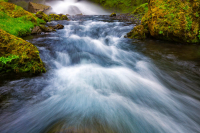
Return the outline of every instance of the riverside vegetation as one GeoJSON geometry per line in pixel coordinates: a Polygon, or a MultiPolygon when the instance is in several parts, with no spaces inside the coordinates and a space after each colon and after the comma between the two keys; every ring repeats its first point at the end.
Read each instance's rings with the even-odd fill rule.
{"type": "Polygon", "coordinates": [[[157,39],[173,41],[177,42],[192,43],[199,43],[200,41],[200,1],[198,0],[149,0],[148,3],[148,7],[149,9],[142,18],[141,25],[134,27],[134,29],[129,33],[126,35],[130,38],[145,39],[148,35],[157,39]]]}
{"type": "Polygon", "coordinates": [[[34,14],[24,10],[23,8],[14,4],[7,2],[3,0],[0,0],[0,73],[11,72],[16,72],[25,73],[23,72],[38,73],[44,72],[46,71],[43,63],[40,58],[38,49],[32,44],[18,37],[21,37],[29,35],[30,35],[32,30],[35,28],[33,27],[39,27],[37,26],[44,27],[40,29],[45,29],[49,30],[45,26],[40,24],[46,24],[46,22],[53,20],[61,20],[68,19],[67,16],[63,15],[59,16],[60,15],[53,15],[47,16],[46,14],[39,12],[36,14],[34,14]],[[40,14],[41,18],[41,19],[36,16],[40,14]]]}

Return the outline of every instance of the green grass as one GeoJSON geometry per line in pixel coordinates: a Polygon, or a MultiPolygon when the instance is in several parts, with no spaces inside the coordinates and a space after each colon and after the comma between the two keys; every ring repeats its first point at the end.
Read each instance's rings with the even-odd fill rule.
{"type": "Polygon", "coordinates": [[[0,0],[0,2],[8,2],[8,0],[0,0]]]}
{"type": "Polygon", "coordinates": [[[0,28],[4,30],[13,35],[18,36],[24,36],[31,33],[31,30],[29,30],[35,26],[33,25],[39,25],[39,23],[44,23],[44,21],[40,19],[37,19],[37,23],[33,23],[27,16],[17,17],[19,18],[13,18],[9,16],[3,12],[0,12],[0,28]]]}

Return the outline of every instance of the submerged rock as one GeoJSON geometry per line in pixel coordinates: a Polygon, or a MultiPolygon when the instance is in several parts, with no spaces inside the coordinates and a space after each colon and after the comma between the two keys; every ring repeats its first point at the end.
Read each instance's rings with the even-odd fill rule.
{"type": "MultiPolygon", "coordinates": [[[[156,1],[158,0],[149,0],[148,7],[149,9],[147,13],[143,16],[142,21],[141,23],[144,28],[144,29],[148,30],[151,36],[158,39],[174,41],[179,42],[195,43],[199,43],[200,41],[200,1],[196,0],[191,1],[179,0],[173,1],[175,0],[167,0],[169,1],[162,0],[156,1]]],[[[135,29],[136,32],[138,27],[137,27],[133,28],[135,29]]],[[[134,32],[132,33],[135,34],[134,32]]]]}
{"type": "Polygon", "coordinates": [[[46,71],[44,67],[44,65],[40,58],[38,49],[32,44],[22,39],[8,33],[1,29],[0,30],[0,73],[11,72],[22,73],[26,72],[35,73],[39,73],[44,72],[46,71]]]}

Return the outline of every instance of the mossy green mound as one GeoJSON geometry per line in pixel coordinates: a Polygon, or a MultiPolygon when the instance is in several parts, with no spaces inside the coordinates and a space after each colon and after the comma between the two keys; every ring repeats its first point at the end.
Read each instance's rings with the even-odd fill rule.
{"type": "Polygon", "coordinates": [[[31,33],[31,28],[33,28],[35,26],[40,24],[41,23],[45,23],[44,21],[38,18],[33,14],[27,11],[26,11],[22,8],[11,3],[5,2],[0,2],[0,29],[2,29],[11,34],[17,36],[26,36],[26,35],[31,33]]]}
{"type": "Polygon", "coordinates": [[[136,15],[140,14],[143,15],[148,12],[148,3],[145,3],[139,6],[132,12],[131,13],[132,15],[136,15]]]}
{"type": "Polygon", "coordinates": [[[38,49],[33,45],[31,43],[27,42],[24,40],[8,33],[5,31],[1,29],[0,30],[0,73],[11,72],[16,72],[25,73],[23,72],[38,73],[44,72],[46,71],[44,67],[44,65],[40,58],[38,49]]]}
{"type": "Polygon", "coordinates": [[[69,18],[65,15],[59,14],[61,15],[53,14],[49,14],[49,18],[51,21],[56,20],[54,21],[59,20],[67,20],[69,18]]]}
{"type": "Polygon", "coordinates": [[[115,17],[116,15],[116,13],[111,13],[110,17],[115,17]]]}
{"type": "Polygon", "coordinates": [[[48,16],[48,14],[47,16],[44,12],[40,11],[36,13],[36,16],[41,19],[45,21],[45,22],[49,22],[50,20],[48,16]]]}
{"type": "Polygon", "coordinates": [[[89,0],[94,2],[98,4],[99,4],[105,8],[111,10],[115,12],[129,13],[131,12],[137,7],[142,4],[147,2],[147,0],[89,0]]]}
{"type": "MultiPolygon", "coordinates": [[[[200,1],[198,0],[175,0],[177,1],[171,0],[149,0],[148,8],[149,8],[148,12],[143,16],[142,21],[142,25],[144,29],[148,30],[151,36],[155,38],[160,39],[174,41],[180,42],[195,43],[199,43],[200,41],[200,1]]],[[[137,28],[139,27],[134,27],[137,28]]]]}
{"type": "Polygon", "coordinates": [[[140,26],[136,26],[132,31],[127,34],[128,39],[129,38],[132,38],[141,39],[141,40],[146,38],[146,37],[148,34],[148,30],[143,27],[143,25],[138,25],[140,26]]]}

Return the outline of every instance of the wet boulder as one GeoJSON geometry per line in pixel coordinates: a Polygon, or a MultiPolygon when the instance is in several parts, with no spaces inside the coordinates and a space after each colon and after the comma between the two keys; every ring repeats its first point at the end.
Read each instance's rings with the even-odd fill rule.
{"type": "Polygon", "coordinates": [[[32,29],[31,34],[41,34],[42,31],[40,27],[38,26],[36,26],[32,29]]]}
{"type": "Polygon", "coordinates": [[[64,25],[58,24],[55,26],[55,29],[63,29],[64,27],[64,25]]]}
{"type": "Polygon", "coordinates": [[[50,32],[57,31],[52,27],[50,26],[40,25],[40,27],[43,33],[44,32],[50,32]]]}

